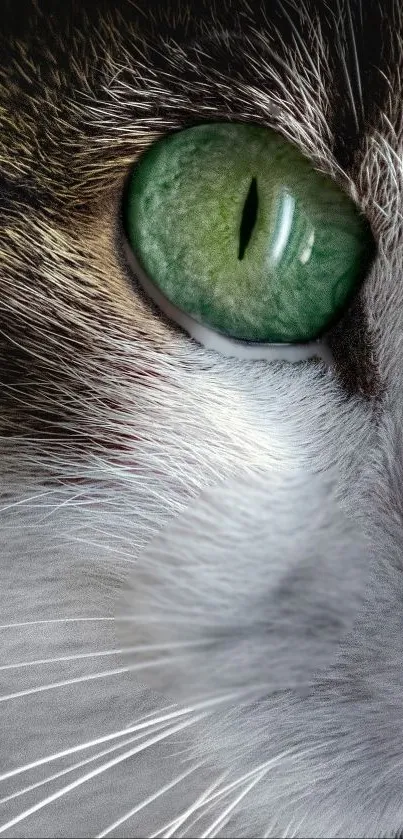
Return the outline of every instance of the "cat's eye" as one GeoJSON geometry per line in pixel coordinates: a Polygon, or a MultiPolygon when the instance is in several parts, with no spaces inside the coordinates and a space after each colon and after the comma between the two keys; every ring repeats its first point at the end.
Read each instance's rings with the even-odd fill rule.
{"type": "Polygon", "coordinates": [[[291,144],[272,130],[252,124],[232,123],[209,123],[182,130],[157,141],[139,160],[131,174],[127,187],[124,210],[125,229],[129,244],[149,286],[158,291],[157,302],[164,299],[194,322],[239,342],[293,344],[314,341],[324,333],[345,309],[366,273],[374,254],[374,242],[368,223],[353,202],[334,181],[316,171],[308,160],[291,144]]]}

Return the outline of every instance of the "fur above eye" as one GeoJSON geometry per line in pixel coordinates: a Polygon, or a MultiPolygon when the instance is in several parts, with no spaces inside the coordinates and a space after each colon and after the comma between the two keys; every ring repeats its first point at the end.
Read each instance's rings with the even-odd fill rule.
{"type": "Polygon", "coordinates": [[[272,130],[252,124],[234,123],[207,123],[183,130],[159,140],[139,159],[130,176],[124,204],[125,230],[131,249],[146,276],[173,305],[199,323],[221,334],[240,341],[272,343],[301,343],[317,339],[340,316],[364,278],[374,254],[375,247],[369,224],[349,197],[329,178],[316,171],[294,146],[272,130]]]}

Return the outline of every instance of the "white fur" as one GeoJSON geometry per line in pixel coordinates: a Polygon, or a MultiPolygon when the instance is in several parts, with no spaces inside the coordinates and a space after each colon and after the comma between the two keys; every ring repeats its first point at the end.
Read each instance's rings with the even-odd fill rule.
{"type": "MultiPolygon", "coordinates": [[[[402,828],[401,791],[400,610],[398,575],[401,539],[401,433],[402,305],[401,275],[402,133],[394,97],[397,69],[391,70],[392,97],[366,136],[354,171],[342,173],[331,148],[328,52],[320,24],[303,3],[300,14],[309,40],[294,35],[278,56],[273,28],[258,32],[252,21],[246,39],[208,24],[212,48],[197,46],[191,58],[175,40],[158,42],[165,72],[150,65],[147,45],[135,28],[122,46],[119,26],[103,23],[87,42],[88,66],[71,63],[72,83],[54,71],[54,88],[45,99],[39,78],[23,124],[12,114],[9,85],[1,88],[6,117],[0,159],[11,182],[33,177],[39,189],[52,188],[51,210],[15,204],[1,233],[2,355],[4,367],[1,454],[0,720],[0,799],[6,799],[0,830],[5,836],[96,835],[115,823],[114,836],[192,833],[192,820],[211,804],[196,835],[254,835],[387,835],[402,828]],[[178,108],[197,118],[201,102],[207,118],[231,110],[280,130],[325,172],[337,178],[369,215],[380,250],[362,295],[381,389],[377,402],[346,395],[335,373],[316,361],[293,365],[238,361],[202,349],[156,316],[129,285],[115,252],[115,219],[124,176],[134,157],[159,134],[178,125],[178,108]],[[256,75],[252,86],[215,68],[214,47],[221,41],[242,52],[256,75]],[[299,620],[278,614],[275,593],[285,574],[300,574],[301,564],[307,569],[306,598],[290,598],[299,620]],[[304,643],[301,626],[322,610],[336,614],[329,634],[304,643]],[[363,538],[382,561],[368,589],[363,538]],[[157,710],[170,702],[149,689],[150,684],[198,707],[157,710]],[[73,765],[142,734],[147,750],[139,739],[75,769],[73,765]],[[177,515],[181,517],[145,552],[137,573],[133,566],[145,546],[177,515]],[[276,624],[268,638],[262,630],[270,601],[276,624]],[[101,77],[91,71],[91,48],[103,56],[101,77]],[[194,772],[166,793],[161,790],[189,767],[194,772]],[[163,645],[168,666],[154,668],[157,646],[163,645]],[[338,643],[349,630],[352,639],[337,659],[338,643]],[[189,641],[203,644],[194,654],[179,645],[189,641]],[[231,628],[231,654],[219,644],[231,628]],[[155,647],[138,655],[132,648],[145,643],[155,647]],[[230,696],[222,710],[213,710],[223,694],[230,696]],[[144,728],[140,715],[156,711],[144,728]],[[269,683],[269,696],[254,689],[269,683]],[[190,762],[178,767],[183,749],[190,762]],[[198,77],[189,86],[190,68],[198,77]],[[240,698],[244,686],[254,694],[240,698]]],[[[343,64],[354,30],[343,2],[334,18],[343,64]]],[[[39,72],[23,48],[13,71],[18,82],[39,72]]],[[[361,109],[359,69],[348,88],[357,121],[361,109]]]]}

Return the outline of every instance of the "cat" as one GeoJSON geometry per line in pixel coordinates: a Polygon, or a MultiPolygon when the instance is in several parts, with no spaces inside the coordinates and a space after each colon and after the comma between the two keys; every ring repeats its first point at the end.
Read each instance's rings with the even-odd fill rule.
{"type": "Polygon", "coordinates": [[[3,0],[1,15],[0,349],[1,355],[0,836],[398,836],[403,831],[402,670],[402,339],[402,59],[403,17],[399,0],[287,0],[250,4],[246,0],[98,3],[3,0]],[[352,302],[325,338],[333,359],[313,357],[298,361],[242,358],[204,346],[162,313],[143,291],[125,256],[122,203],[127,176],[137,159],[162,136],[205,121],[252,122],[276,131],[344,190],[369,220],[377,254],[352,302]]]}

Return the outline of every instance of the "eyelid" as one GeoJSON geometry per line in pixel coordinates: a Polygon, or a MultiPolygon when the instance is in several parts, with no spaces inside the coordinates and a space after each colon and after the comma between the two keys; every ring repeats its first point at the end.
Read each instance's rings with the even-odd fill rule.
{"type": "Polygon", "coordinates": [[[249,360],[286,361],[293,363],[316,358],[323,360],[329,367],[334,365],[332,353],[324,337],[315,341],[297,344],[285,343],[267,343],[240,341],[225,336],[198,322],[188,314],[182,311],[169,301],[167,297],[153,284],[136,258],[125,237],[123,243],[124,252],[129,265],[147,296],[155,303],[162,313],[180,327],[193,339],[207,349],[217,351],[226,356],[249,360]]]}

